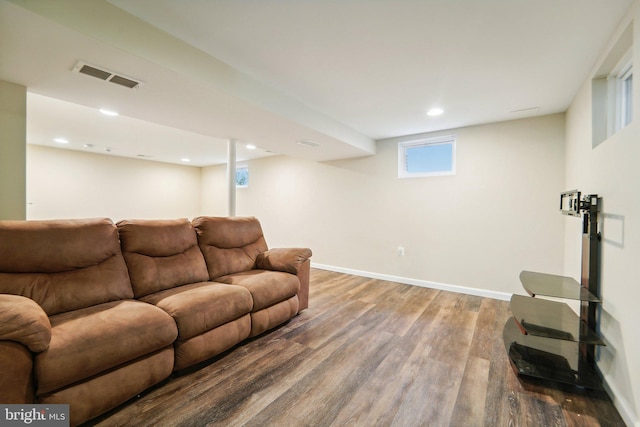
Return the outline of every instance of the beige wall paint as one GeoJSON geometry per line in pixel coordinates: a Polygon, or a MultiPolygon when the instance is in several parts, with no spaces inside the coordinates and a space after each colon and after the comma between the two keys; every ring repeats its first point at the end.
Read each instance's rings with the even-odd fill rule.
{"type": "MultiPolygon", "coordinates": [[[[249,162],[250,174],[249,188],[237,190],[237,215],[255,215],[260,219],[270,246],[310,246],[314,252],[313,263],[394,276],[509,293],[524,292],[518,281],[518,273],[524,269],[561,273],[563,268],[563,218],[558,212],[558,197],[564,186],[564,114],[471,127],[433,135],[453,133],[457,136],[457,172],[456,176],[407,179],[397,179],[397,139],[378,142],[378,154],[370,157],[325,163],[316,163],[280,156],[249,162]],[[397,256],[397,246],[405,247],[405,257],[397,256]]],[[[224,166],[216,166],[203,171],[203,189],[216,195],[225,188],[214,181],[223,178],[224,166]]],[[[214,202],[213,196],[202,203],[205,211],[224,214],[224,194],[214,202]]]]}
{"type": "Polygon", "coordinates": [[[110,156],[38,146],[28,145],[27,155],[27,219],[108,217],[114,220],[137,218],[172,218],[197,216],[200,211],[200,168],[110,156]]]}
{"type": "MultiPolygon", "coordinates": [[[[566,178],[567,186],[589,193],[596,193],[602,197],[601,229],[603,238],[601,256],[601,290],[602,296],[601,331],[608,346],[600,349],[598,365],[613,393],[617,405],[629,425],[640,426],[640,334],[638,330],[640,291],[637,265],[640,258],[640,122],[638,113],[640,106],[640,91],[638,85],[634,85],[634,120],[630,125],[592,149],[591,138],[591,83],[592,73],[574,100],[567,113],[567,159],[566,178]]],[[[567,217],[565,239],[565,273],[574,277],[580,276],[580,220],[567,217]]],[[[634,67],[638,71],[640,49],[640,2],[636,2],[612,39],[612,45],[631,20],[635,20],[633,53],[634,67]]]]}
{"type": "Polygon", "coordinates": [[[201,211],[202,215],[213,216],[226,216],[228,212],[227,184],[226,165],[221,165],[202,168],[201,203],[201,211]]]}
{"type": "Polygon", "coordinates": [[[26,178],[26,87],[3,81],[0,81],[0,219],[23,220],[26,216],[26,200],[25,196],[26,178]]]}

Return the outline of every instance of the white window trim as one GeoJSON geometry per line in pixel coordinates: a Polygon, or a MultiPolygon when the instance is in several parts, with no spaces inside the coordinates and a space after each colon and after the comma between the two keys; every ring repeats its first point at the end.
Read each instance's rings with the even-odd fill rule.
{"type": "Polygon", "coordinates": [[[630,48],[620,59],[614,68],[609,74],[608,79],[609,107],[608,105],[609,115],[608,113],[607,137],[611,136],[632,122],[632,117],[629,123],[625,122],[626,115],[626,94],[624,90],[625,81],[629,76],[633,75],[632,49],[630,48]]]}
{"type": "Polygon", "coordinates": [[[402,142],[398,143],[398,178],[402,179],[407,178],[412,178],[456,175],[456,139],[455,135],[448,135],[446,136],[436,137],[402,142]],[[445,171],[410,173],[406,171],[406,149],[419,146],[434,145],[440,145],[443,144],[452,144],[452,161],[451,170],[445,171]]]}
{"type": "MultiPolygon", "coordinates": [[[[624,128],[632,122],[632,115],[627,122],[628,113],[627,109],[628,101],[628,94],[626,90],[627,82],[629,78],[633,76],[633,71],[632,62],[633,61],[629,60],[628,64],[622,71],[618,79],[619,88],[618,92],[620,99],[618,104],[620,109],[619,116],[619,129],[624,128]]],[[[631,103],[633,99],[633,93],[630,97],[631,103]]],[[[632,113],[632,107],[631,109],[631,115],[632,113]]]]}

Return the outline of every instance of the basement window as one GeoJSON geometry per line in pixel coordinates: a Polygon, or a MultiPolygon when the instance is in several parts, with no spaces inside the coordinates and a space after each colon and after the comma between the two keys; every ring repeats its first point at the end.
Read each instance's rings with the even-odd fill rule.
{"type": "Polygon", "coordinates": [[[630,24],[622,34],[617,42],[606,57],[592,80],[592,147],[594,148],[616,133],[630,124],[633,119],[633,60],[632,56],[633,38],[633,24],[630,24]]]}
{"type": "Polygon", "coordinates": [[[398,178],[407,178],[451,175],[455,175],[455,163],[456,143],[455,136],[438,137],[398,143],[398,178]]]}
{"type": "Polygon", "coordinates": [[[248,188],[249,180],[249,171],[248,166],[244,165],[242,166],[236,166],[236,188],[248,188]]]}

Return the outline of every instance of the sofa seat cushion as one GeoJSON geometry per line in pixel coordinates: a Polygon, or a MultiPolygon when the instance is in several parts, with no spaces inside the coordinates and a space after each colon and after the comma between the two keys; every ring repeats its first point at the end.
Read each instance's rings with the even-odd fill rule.
{"type": "Polygon", "coordinates": [[[177,287],[146,296],[141,300],[157,306],[173,317],[178,328],[178,340],[183,341],[208,331],[228,322],[235,320],[251,312],[253,304],[250,292],[243,287],[211,282],[202,282],[177,287]]]}
{"type": "Polygon", "coordinates": [[[173,344],[177,336],[177,329],[174,320],[160,309],[152,305],[137,301],[124,300],[115,302],[106,303],[50,317],[52,328],[52,337],[48,350],[36,355],[37,394],[41,395],[95,375],[173,344]]]}
{"type": "Polygon", "coordinates": [[[282,272],[262,270],[251,270],[224,276],[214,279],[218,282],[241,286],[249,290],[253,299],[253,307],[252,312],[255,312],[290,298],[298,293],[300,286],[299,279],[294,275],[288,273],[282,272]]]}

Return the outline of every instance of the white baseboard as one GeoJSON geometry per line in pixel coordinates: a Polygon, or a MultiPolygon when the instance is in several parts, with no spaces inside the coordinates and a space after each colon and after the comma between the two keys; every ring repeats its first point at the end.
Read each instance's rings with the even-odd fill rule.
{"type": "Polygon", "coordinates": [[[312,262],[311,267],[319,269],[354,275],[364,277],[395,282],[400,283],[428,288],[448,291],[501,300],[509,301],[512,295],[508,293],[487,290],[428,281],[384,274],[358,270],[330,265],[318,264],[312,262]]]}
{"type": "MultiPolygon", "coordinates": [[[[475,288],[461,286],[428,281],[384,274],[358,270],[342,267],[321,264],[311,263],[311,267],[319,269],[365,277],[430,288],[490,298],[507,301],[510,300],[512,294],[475,288]]],[[[602,376],[604,380],[604,387],[627,426],[640,427],[640,421],[631,409],[627,401],[621,398],[616,388],[609,383],[606,376],[602,376]]]]}
{"type": "Polygon", "coordinates": [[[612,400],[616,409],[617,409],[626,425],[630,427],[640,427],[640,420],[631,408],[629,404],[618,391],[617,387],[614,386],[613,383],[608,381],[608,376],[602,374],[599,368],[597,367],[600,374],[603,379],[603,385],[606,392],[612,400]]]}

